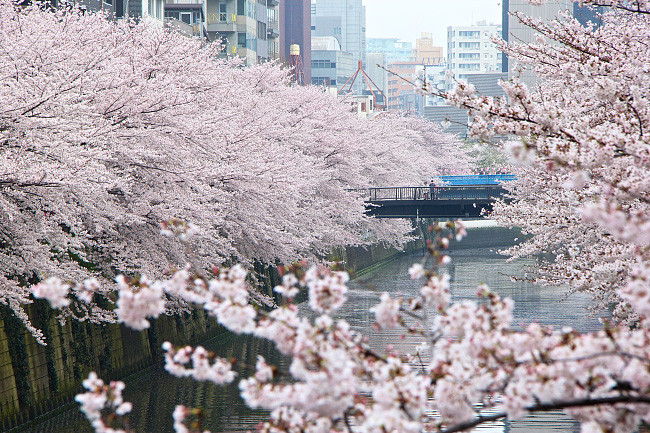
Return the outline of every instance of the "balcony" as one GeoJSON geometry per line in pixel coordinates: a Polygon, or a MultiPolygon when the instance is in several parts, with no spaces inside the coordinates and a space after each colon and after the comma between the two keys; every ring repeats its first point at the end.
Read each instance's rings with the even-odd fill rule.
{"type": "Polygon", "coordinates": [[[165,0],[165,4],[168,5],[201,5],[203,4],[203,0],[165,0]]]}
{"type": "Polygon", "coordinates": [[[236,20],[237,16],[235,14],[215,13],[208,13],[206,17],[206,26],[208,32],[237,32],[237,27],[236,20]]]}
{"type": "Polygon", "coordinates": [[[278,20],[268,20],[267,25],[267,37],[270,38],[278,38],[280,34],[279,33],[279,24],[278,20]]]}
{"type": "Polygon", "coordinates": [[[174,28],[179,32],[188,36],[202,36],[201,25],[200,23],[194,24],[188,24],[182,21],[180,21],[174,18],[165,17],[165,23],[167,23],[173,28],[174,28]]]}

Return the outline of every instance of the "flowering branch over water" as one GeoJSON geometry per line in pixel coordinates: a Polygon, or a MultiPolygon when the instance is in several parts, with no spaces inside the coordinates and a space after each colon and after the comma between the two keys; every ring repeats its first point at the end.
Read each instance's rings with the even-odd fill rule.
{"type": "MultiPolygon", "coordinates": [[[[367,345],[361,335],[352,330],[347,322],[330,317],[344,303],[347,275],[343,272],[297,263],[287,268],[277,292],[295,295],[297,289],[309,292],[309,305],[317,317],[311,321],[299,315],[297,307],[291,302],[267,312],[251,308],[245,270],[238,266],[220,269],[215,279],[187,278],[187,270],[180,270],[168,280],[153,281],[165,294],[179,297],[202,308],[233,332],[250,334],[274,342],[280,352],[291,357],[290,380],[283,382],[261,356],[258,360],[254,375],[240,380],[241,395],[250,407],[271,410],[270,419],[258,428],[263,432],[300,430],[319,431],[342,431],[352,425],[369,432],[461,431],[498,418],[519,419],[531,412],[563,409],[593,431],[612,428],[632,432],[640,421],[650,419],[650,323],[644,313],[636,328],[608,325],[600,332],[581,334],[567,327],[559,331],[533,323],[521,331],[511,330],[513,301],[501,298],[484,285],[476,290],[481,301],[450,302],[448,275],[438,273],[438,263],[446,263],[448,239],[465,234],[461,222],[431,228],[438,236],[429,244],[431,255],[437,258],[430,270],[417,263],[409,269],[412,278],[425,280],[418,296],[408,299],[394,299],[383,293],[380,304],[373,309],[379,327],[402,327],[405,333],[419,335],[426,348],[414,357],[388,350],[383,355],[367,345]],[[486,415],[487,409],[498,413],[486,415]]],[[[236,378],[229,361],[217,358],[201,347],[175,347],[165,342],[166,370],[175,375],[226,384],[236,378]]],[[[632,305],[643,312],[649,302],[639,293],[629,295],[632,305]]],[[[141,309],[141,316],[121,320],[136,327],[152,313],[141,309]]],[[[177,431],[185,432],[182,415],[190,409],[178,409],[174,417],[177,431]]]]}

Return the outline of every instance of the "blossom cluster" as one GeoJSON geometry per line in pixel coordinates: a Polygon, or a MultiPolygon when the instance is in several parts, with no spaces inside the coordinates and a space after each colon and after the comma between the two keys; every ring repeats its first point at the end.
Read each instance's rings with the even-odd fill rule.
{"type": "MultiPolygon", "coordinates": [[[[107,385],[98,377],[96,373],[91,372],[88,377],[83,382],[83,387],[88,390],[87,392],[76,396],[76,401],[81,404],[81,411],[86,415],[96,433],[128,433],[126,428],[116,428],[112,426],[116,421],[113,417],[107,416],[113,414],[121,418],[128,414],[132,409],[132,403],[123,401],[122,392],[125,387],[124,383],[120,381],[115,381],[111,382],[107,385]]],[[[124,427],[129,424],[120,418],[124,427]]]]}
{"type": "Polygon", "coordinates": [[[180,348],[174,348],[171,343],[166,342],[161,346],[165,352],[165,370],[171,374],[178,377],[191,377],[196,380],[201,381],[209,381],[219,385],[232,382],[235,378],[236,374],[232,369],[231,363],[212,354],[204,348],[200,346],[194,348],[187,346],[180,348]],[[191,368],[186,367],[191,363],[191,368]]]}

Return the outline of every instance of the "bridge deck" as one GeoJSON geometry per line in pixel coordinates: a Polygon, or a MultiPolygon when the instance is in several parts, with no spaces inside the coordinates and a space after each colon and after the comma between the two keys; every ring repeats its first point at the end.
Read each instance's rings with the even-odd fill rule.
{"type": "Polygon", "coordinates": [[[398,200],[466,200],[489,199],[495,197],[499,197],[503,194],[504,190],[500,185],[465,185],[463,186],[443,186],[401,187],[379,188],[371,188],[366,190],[366,201],[375,202],[375,201],[398,200]]]}
{"type": "Polygon", "coordinates": [[[462,186],[433,186],[374,188],[359,190],[368,204],[367,215],[383,218],[448,218],[481,217],[484,210],[491,210],[494,199],[504,196],[505,191],[500,185],[464,185],[462,186]]]}

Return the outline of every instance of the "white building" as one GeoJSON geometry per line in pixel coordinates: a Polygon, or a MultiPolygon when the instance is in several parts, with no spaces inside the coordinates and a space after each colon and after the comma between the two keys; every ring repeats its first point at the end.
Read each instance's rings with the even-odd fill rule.
{"type": "Polygon", "coordinates": [[[162,23],[164,18],[164,12],[165,0],[124,0],[125,7],[124,8],[127,12],[126,14],[132,17],[142,19],[152,19],[155,21],[162,23]]]}
{"type": "MultiPolygon", "coordinates": [[[[447,68],[454,80],[464,80],[471,74],[494,73],[501,72],[501,54],[492,41],[492,37],[501,35],[501,25],[487,24],[484,20],[472,26],[448,26],[447,61],[447,68]]],[[[453,88],[453,80],[450,80],[449,86],[453,88]]]]}
{"type": "Polygon", "coordinates": [[[338,40],[331,36],[329,37],[315,37],[311,39],[311,84],[339,89],[350,79],[357,69],[357,62],[353,60],[352,54],[342,51],[338,40]]]}

